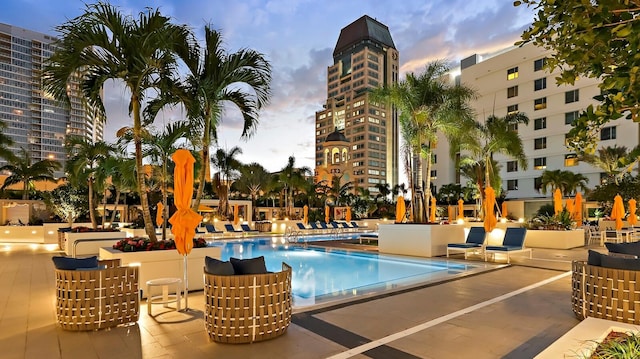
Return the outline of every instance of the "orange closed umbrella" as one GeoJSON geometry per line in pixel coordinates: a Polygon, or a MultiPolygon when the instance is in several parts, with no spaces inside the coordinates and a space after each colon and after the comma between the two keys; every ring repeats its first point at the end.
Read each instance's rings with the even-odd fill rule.
{"type": "Polygon", "coordinates": [[[453,221],[454,215],[454,207],[450,205],[448,207],[448,221],[451,223],[453,221]]]}
{"type": "Polygon", "coordinates": [[[177,210],[169,220],[172,225],[171,231],[173,233],[177,251],[183,256],[184,268],[184,285],[185,309],[188,309],[188,285],[187,256],[193,247],[195,233],[195,229],[202,219],[202,217],[191,209],[191,204],[193,192],[194,172],[194,166],[195,160],[191,153],[185,149],[179,149],[173,154],[172,158],[175,164],[174,175],[174,200],[177,210]]]}
{"type": "Polygon", "coordinates": [[[493,209],[495,205],[495,192],[491,186],[485,188],[484,217],[484,226],[486,233],[490,232],[496,227],[497,221],[494,210],[493,209]]]}
{"type": "Polygon", "coordinates": [[[163,222],[163,211],[164,207],[162,203],[160,202],[157,203],[157,204],[156,223],[158,227],[162,226],[163,222]]]}
{"type": "Polygon", "coordinates": [[[458,215],[457,219],[459,220],[463,220],[464,218],[464,201],[463,199],[459,199],[458,202],[458,215]]]}
{"type": "Polygon", "coordinates": [[[501,207],[501,217],[506,218],[507,216],[507,205],[506,201],[503,201],[501,207]]]}
{"type": "Polygon", "coordinates": [[[574,203],[571,199],[567,199],[566,202],[566,208],[568,213],[571,214],[574,212],[574,203]]]}
{"type": "Polygon", "coordinates": [[[429,221],[432,223],[435,223],[436,221],[436,201],[435,197],[432,196],[431,199],[431,204],[429,221]]]}
{"type": "Polygon", "coordinates": [[[576,222],[578,226],[582,226],[582,196],[580,192],[578,192],[575,197],[574,202],[574,209],[573,218],[576,222]]]}
{"type": "Polygon", "coordinates": [[[329,206],[325,206],[325,222],[328,224],[330,221],[330,208],[329,206]]]}
{"type": "Polygon", "coordinates": [[[616,195],[614,199],[614,202],[611,214],[611,218],[615,220],[616,224],[616,230],[621,230],[622,226],[622,222],[624,215],[624,205],[622,199],[620,195],[616,195]]]}
{"type": "Polygon", "coordinates": [[[347,207],[346,212],[345,220],[348,222],[350,222],[352,219],[351,207],[347,207]]]}
{"type": "Polygon", "coordinates": [[[559,188],[554,191],[553,198],[554,209],[555,215],[558,215],[561,211],[562,213],[562,194],[559,188]]]}
{"type": "Polygon", "coordinates": [[[237,225],[239,221],[239,207],[240,206],[236,205],[234,207],[234,224],[237,225]]]}
{"type": "Polygon", "coordinates": [[[406,204],[403,196],[398,196],[397,202],[396,205],[396,217],[395,222],[398,223],[402,223],[404,220],[406,212],[406,204]]]}
{"type": "Polygon", "coordinates": [[[636,204],[637,204],[635,199],[630,199],[629,202],[629,214],[627,218],[627,223],[628,221],[629,225],[633,226],[637,223],[636,208],[636,204]]]}
{"type": "Polygon", "coordinates": [[[303,222],[306,226],[308,223],[308,210],[309,208],[306,204],[303,208],[303,222]]]}

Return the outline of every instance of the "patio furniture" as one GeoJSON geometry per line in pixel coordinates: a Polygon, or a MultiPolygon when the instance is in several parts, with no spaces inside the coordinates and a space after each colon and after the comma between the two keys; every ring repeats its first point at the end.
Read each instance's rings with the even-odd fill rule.
{"type": "Polygon", "coordinates": [[[98,262],[98,268],[64,269],[55,269],[56,299],[56,319],[63,329],[75,331],[87,331],[114,327],[121,324],[134,323],[139,319],[138,267],[120,267],[120,260],[104,260],[98,262]]]}
{"type": "Polygon", "coordinates": [[[623,241],[620,231],[612,230],[603,230],[605,231],[601,231],[600,246],[604,246],[605,241],[618,243],[623,241]]]}
{"type": "Polygon", "coordinates": [[[531,248],[525,248],[524,243],[526,235],[526,228],[521,228],[507,227],[505,233],[502,245],[498,246],[485,246],[485,262],[489,255],[493,255],[495,259],[495,254],[498,253],[503,254],[507,256],[507,263],[510,263],[510,258],[513,253],[529,253],[529,258],[532,258],[532,252],[531,248]]]}
{"type": "Polygon", "coordinates": [[[242,232],[244,231],[235,229],[233,225],[231,224],[224,224],[225,229],[227,233],[244,233],[242,232]]]}
{"type": "Polygon", "coordinates": [[[152,304],[162,304],[167,309],[169,303],[176,303],[176,311],[181,311],[181,302],[182,280],[178,278],[159,278],[146,281],[147,299],[147,309],[148,315],[152,316],[152,304]],[[161,287],[162,293],[161,295],[153,295],[153,287],[161,287]],[[170,286],[175,288],[174,294],[169,294],[170,286]]]}
{"type": "Polygon", "coordinates": [[[216,234],[223,234],[223,231],[221,231],[217,230],[213,224],[206,224],[205,227],[206,230],[208,235],[211,235],[211,237],[215,237],[216,234]]]}
{"type": "Polygon", "coordinates": [[[258,230],[254,230],[249,227],[250,226],[246,224],[242,224],[240,225],[242,230],[245,234],[256,233],[260,232],[258,230]]]}
{"type": "MultiPolygon", "coordinates": [[[[576,317],[581,320],[590,317],[598,318],[633,324],[640,325],[640,287],[636,284],[640,282],[640,270],[630,270],[611,268],[595,265],[591,265],[583,261],[572,261],[572,309],[576,317]]],[[[618,258],[612,260],[629,260],[638,262],[637,259],[618,258]]]]}
{"type": "Polygon", "coordinates": [[[478,227],[470,227],[465,243],[449,243],[447,246],[447,252],[446,256],[449,258],[450,252],[464,252],[464,258],[467,259],[468,253],[475,253],[480,252],[482,255],[483,248],[486,238],[486,233],[484,227],[476,226],[478,227]]]}
{"type": "Polygon", "coordinates": [[[213,341],[225,343],[250,343],[275,338],[285,333],[291,321],[292,307],[291,287],[292,269],[286,263],[282,263],[282,272],[260,274],[230,275],[204,273],[205,317],[205,327],[210,337],[213,341]]]}

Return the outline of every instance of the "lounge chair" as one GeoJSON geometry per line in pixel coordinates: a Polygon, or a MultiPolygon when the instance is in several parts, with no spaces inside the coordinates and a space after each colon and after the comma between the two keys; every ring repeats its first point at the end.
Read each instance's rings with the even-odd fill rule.
{"type": "Polygon", "coordinates": [[[252,234],[259,233],[259,231],[258,230],[254,230],[250,228],[248,224],[241,224],[241,228],[244,233],[248,234],[252,234]]]}
{"type": "Polygon", "coordinates": [[[479,227],[471,227],[464,243],[449,243],[447,246],[447,252],[446,254],[448,258],[451,252],[464,252],[464,258],[467,259],[468,252],[482,252],[483,248],[486,238],[486,233],[484,227],[477,226],[479,227]]]}
{"type": "Polygon", "coordinates": [[[224,224],[225,230],[228,233],[244,233],[242,232],[244,231],[235,229],[233,225],[231,224],[224,224]]]}
{"type": "Polygon", "coordinates": [[[307,232],[312,230],[314,229],[310,228],[306,227],[303,223],[299,222],[296,223],[296,224],[300,232],[307,232]]]}
{"type": "Polygon", "coordinates": [[[506,229],[503,241],[502,246],[485,246],[485,262],[489,255],[499,253],[507,255],[507,263],[510,263],[510,255],[514,253],[529,252],[529,258],[532,258],[532,253],[531,248],[525,248],[524,243],[526,235],[526,228],[514,228],[510,227],[506,229]]]}
{"type": "Polygon", "coordinates": [[[213,224],[206,224],[205,227],[206,230],[208,235],[211,235],[211,237],[215,237],[216,234],[223,234],[223,231],[221,231],[217,230],[213,224]]]}
{"type": "Polygon", "coordinates": [[[377,241],[378,239],[379,238],[377,233],[363,233],[359,235],[358,240],[359,238],[359,243],[362,244],[362,240],[365,239],[367,240],[367,244],[368,242],[369,244],[372,239],[377,241]]]}
{"type": "Polygon", "coordinates": [[[312,230],[314,230],[316,232],[324,232],[324,229],[319,226],[317,222],[310,222],[309,224],[312,230]]]}

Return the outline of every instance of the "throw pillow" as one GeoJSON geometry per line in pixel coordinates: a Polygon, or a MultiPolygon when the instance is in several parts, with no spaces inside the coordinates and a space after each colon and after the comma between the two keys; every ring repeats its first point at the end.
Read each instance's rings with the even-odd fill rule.
{"type": "Polygon", "coordinates": [[[75,270],[79,268],[98,268],[98,261],[97,256],[90,257],[86,258],[75,258],[59,256],[54,256],[52,258],[55,268],[61,270],[75,270]]]}
{"type": "Polygon", "coordinates": [[[609,242],[605,242],[605,245],[609,252],[619,253],[640,256],[640,242],[619,243],[609,242]]]}
{"type": "Polygon", "coordinates": [[[640,260],[636,259],[632,259],[615,257],[604,255],[601,257],[602,267],[616,269],[640,271],[640,260]]]}
{"type": "Polygon", "coordinates": [[[245,259],[230,258],[230,261],[233,266],[235,274],[241,275],[248,274],[263,274],[267,273],[267,271],[264,256],[260,256],[255,258],[245,259]]]}
{"type": "Polygon", "coordinates": [[[209,274],[218,275],[234,275],[234,268],[229,261],[221,261],[212,257],[206,256],[205,259],[205,272],[209,274]]]}
{"type": "Polygon", "coordinates": [[[603,255],[599,252],[592,250],[588,250],[588,258],[587,263],[588,265],[597,266],[601,266],[602,262],[601,259],[603,255]]]}

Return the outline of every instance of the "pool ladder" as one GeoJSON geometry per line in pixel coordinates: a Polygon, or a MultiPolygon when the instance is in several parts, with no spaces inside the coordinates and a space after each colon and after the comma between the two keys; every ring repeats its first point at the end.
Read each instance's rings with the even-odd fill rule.
{"type": "Polygon", "coordinates": [[[307,240],[305,236],[301,237],[301,231],[297,231],[292,228],[293,227],[288,227],[286,231],[284,236],[288,243],[298,243],[301,238],[305,246],[307,245],[307,240]]]}

